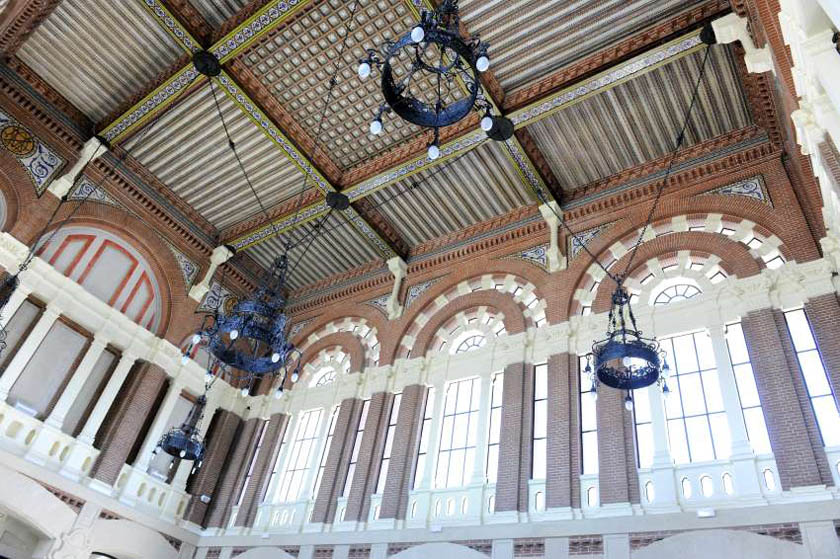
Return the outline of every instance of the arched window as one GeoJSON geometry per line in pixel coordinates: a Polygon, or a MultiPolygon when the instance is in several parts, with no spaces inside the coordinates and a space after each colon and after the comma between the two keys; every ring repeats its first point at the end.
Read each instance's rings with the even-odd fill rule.
{"type": "Polygon", "coordinates": [[[464,353],[478,349],[486,344],[486,337],[482,334],[478,333],[470,336],[463,340],[456,348],[454,353],[457,354],[464,353]]]}
{"type": "Polygon", "coordinates": [[[673,303],[680,302],[693,298],[701,293],[700,289],[693,285],[688,283],[681,283],[667,287],[658,293],[654,300],[654,306],[662,306],[673,303]]]}
{"type": "Polygon", "coordinates": [[[327,367],[322,369],[314,376],[312,381],[311,386],[323,386],[332,383],[336,377],[336,373],[335,368],[327,367]]]}

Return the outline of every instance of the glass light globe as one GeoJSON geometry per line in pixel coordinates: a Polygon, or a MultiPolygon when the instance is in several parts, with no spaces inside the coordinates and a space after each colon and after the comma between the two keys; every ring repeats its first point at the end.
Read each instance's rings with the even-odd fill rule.
{"type": "Polygon", "coordinates": [[[186,452],[185,450],[181,450],[179,454],[180,457],[183,458],[186,456],[186,452]]]}
{"type": "Polygon", "coordinates": [[[493,127],[493,118],[488,115],[482,118],[480,122],[481,129],[488,133],[493,127]]]}
{"type": "Polygon", "coordinates": [[[278,400],[280,400],[283,396],[284,393],[282,388],[278,388],[275,392],[274,394],[274,398],[278,400]]]}
{"type": "Polygon", "coordinates": [[[415,43],[419,43],[423,40],[425,36],[425,32],[422,26],[417,25],[412,31],[411,34],[411,38],[415,43]]]}
{"type": "Polygon", "coordinates": [[[630,368],[633,364],[633,360],[630,356],[626,356],[622,358],[622,363],[625,367],[630,368]]]}
{"type": "Polygon", "coordinates": [[[440,156],[440,150],[438,146],[433,144],[429,146],[428,151],[428,156],[430,160],[435,160],[439,158],[440,156]]]}
{"type": "Polygon", "coordinates": [[[240,392],[243,397],[245,397],[249,396],[249,390],[247,387],[243,387],[240,392]]]}
{"type": "Polygon", "coordinates": [[[279,353],[276,352],[272,354],[271,359],[272,363],[276,363],[279,362],[280,358],[281,357],[279,353]]]}
{"type": "Polygon", "coordinates": [[[593,388],[589,393],[589,396],[592,401],[597,401],[598,395],[597,390],[593,388]]]}
{"type": "Polygon", "coordinates": [[[377,119],[370,122],[370,132],[375,135],[381,134],[383,130],[383,123],[377,119]]]}
{"type": "Polygon", "coordinates": [[[481,55],[476,61],[476,69],[480,72],[484,72],[488,70],[490,65],[490,59],[485,55],[481,55]]]}
{"type": "Polygon", "coordinates": [[[212,382],[214,377],[214,375],[209,371],[207,371],[205,375],[205,384],[208,384],[212,382]]]}
{"type": "Polygon", "coordinates": [[[187,354],[183,354],[181,358],[181,363],[182,365],[186,365],[189,361],[190,360],[190,356],[187,354]]]}
{"type": "Polygon", "coordinates": [[[299,378],[299,373],[295,371],[295,372],[292,373],[291,377],[291,381],[293,382],[297,382],[299,378]]]}
{"type": "Polygon", "coordinates": [[[196,334],[192,337],[192,344],[198,344],[201,340],[201,339],[200,335],[196,334]]]}
{"type": "Polygon", "coordinates": [[[237,329],[235,329],[230,332],[229,336],[231,340],[234,340],[238,338],[239,333],[237,329]]]}
{"type": "Polygon", "coordinates": [[[632,399],[629,395],[627,396],[626,396],[624,401],[624,405],[627,411],[632,411],[634,406],[634,404],[632,399]]]}
{"type": "Polygon", "coordinates": [[[371,66],[367,61],[360,63],[358,70],[358,74],[361,79],[366,79],[371,73],[371,66]]]}

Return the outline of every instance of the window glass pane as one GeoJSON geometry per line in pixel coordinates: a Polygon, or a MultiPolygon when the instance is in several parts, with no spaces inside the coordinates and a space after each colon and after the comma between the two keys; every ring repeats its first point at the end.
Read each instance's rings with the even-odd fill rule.
{"type": "Polygon", "coordinates": [[[693,462],[714,460],[714,449],[712,445],[711,436],[708,421],[706,417],[702,416],[700,417],[690,417],[685,419],[686,429],[688,438],[691,461],[693,462]]]}
{"type": "Polygon", "coordinates": [[[650,412],[650,405],[649,391],[645,389],[633,391],[634,409],[636,424],[648,423],[651,421],[650,412]]]}
{"type": "Polygon", "coordinates": [[[700,373],[691,373],[693,374],[679,375],[677,379],[680,387],[680,391],[683,396],[682,401],[685,416],[690,416],[704,414],[706,410],[701,383],[700,373]]]}
{"type": "Polygon", "coordinates": [[[534,400],[543,400],[547,398],[547,364],[540,364],[535,366],[535,385],[534,400]]]}
{"type": "Polygon", "coordinates": [[[583,393],[581,400],[581,427],[583,431],[594,431],[597,427],[596,402],[594,400],[588,393],[583,393]]]}
{"type": "Polygon", "coordinates": [[[724,411],[724,405],[718,377],[718,372],[715,370],[707,370],[702,372],[703,389],[705,394],[707,411],[711,413],[724,411]]]}
{"type": "Polygon", "coordinates": [[[533,452],[532,479],[545,479],[546,475],[546,440],[544,439],[534,441],[533,452]]]}
{"type": "Polygon", "coordinates": [[[799,361],[809,394],[812,397],[830,394],[831,390],[822,363],[819,353],[816,351],[808,351],[798,354],[799,361]]]}
{"type": "Polygon", "coordinates": [[[698,364],[693,340],[692,336],[681,336],[673,338],[674,356],[677,366],[677,372],[680,374],[698,370],[698,364]]]}
{"type": "Polygon", "coordinates": [[[648,468],[652,465],[654,450],[652,426],[649,422],[641,425],[637,425],[637,437],[639,460],[639,466],[642,468],[648,468]]]}
{"type": "Polygon", "coordinates": [[[821,430],[823,441],[826,446],[833,446],[840,445],[840,417],[832,395],[828,395],[815,398],[812,401],[816,417],[821,430]]]}
{"type": "Polygon", "coordinates": [[[806,315],[802,309],[790,311],[785,313],[785,317],[788,325],[789,331],[796,350],[799,352],[817,348],[816,347],[806,315]]]}
{"type": "Polygon", "coordinates": [[[597,432],[588,432],[582,434],[583,462],[583,474],[598,474],[598,455],[597,432]]]}
{"type": "Polygon", "coordinates": [[[488,448],[487,467],[487,478],[490,483],[495,483],[497,479],[498,467],[498,457],[499,449],[498,445],[494,445],[488,448]]]}
{"type": "Polygon", "coordinates": [[[534,403],[534,439],[546,438],[547,418],[547,400],[542,400],[534,403]]]}
{"type": "Polygon", "coordinates": [[[756,454],[768,454],[772,452],[763,413],[761,407],[756,407],[743,410],[748,437],[751,443],[753,450],[756,454]]]}
{"type": "Polygon", "coordinates": [[[741,325],[739,322],[735,324],[728,325],[726,338],[730,354],[731,362],[734,364],[744,363],[750,361],[741,325]]]}
{"type": "Polygon", "coordinates": [[[714,369],[716,366],[714,351],[712,345],[711,338],[708,332],[702,332],[695,335],[694,338],[696,346],[700,369],[714,369]]]}
{"type": "Polygon", "coordinates": [[[742,407],[749,407],[758,406],[761,404],[754,378],[754,374],[750,363],[734,366],[734,371],[738,390],[742,407]]]}
{"type": "Polygon", "coordinates": [[[669,439],[672,458],[676,464],[684,464],[690,462],[684,424],[683,419],[676,419],[667,421],[669,439]]]}
{"type": "Polygon", "coordinates": [[[729,428],[725,413],[718,413],[709,415],[709,418],[714,446],[715,454],[718,459],[728,459],[731,453],[731,441],[729,428]]]}

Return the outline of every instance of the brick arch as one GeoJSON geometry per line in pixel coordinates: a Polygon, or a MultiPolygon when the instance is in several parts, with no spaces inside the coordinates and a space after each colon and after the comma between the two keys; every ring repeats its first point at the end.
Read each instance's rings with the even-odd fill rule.
{"type": "MultiPolygon", "coordinates": [[[[732,196],[700,196],[682,201],[673,201],[664,208],[662,214],[653,223],[650,230],[658,239],[687,232],[695,228],[730,241],[734,238],[741,240],[741,244],[757,260],[779,254],[786,260],[798,260],[809,257],[807,240],[784,227],[784,220],[778,215],[773,216],[774,208],[746,197],[737,203],[738,214],[721,208],[720,198],[732,199],[732,196]],[[746,243],[752,235],[761,240],[761,246],[755,249],[747,248],[746,243]],[[719,232],[722,225],[737,231],[732,238],[719,232]]],[[[638,214],[635,219],[625,217],[612,224],[606,233],[597,237],[587,246],[603,265],[607,265],[615,259],[614,254],[624,257],[636,242],[643,226],[645,215],[638,214]]],[[[577,290],[589,288],[595,280],[603,274],[585,252],[573,259],[568,271],[574,279],[562,289],[561,300],[566,301],[563,320],[580,311],[576,303],[577,290]]],[[[700,247],[675,247],[676,250],[685,249],[704,250],[700,247]]],[[[614,263],[615,270],[623,270],[620,264],[614,263]]],[[[796,219],[791,219],[791,226],[798,226],[796,219]]]]}
{"type": "Polygon", "coordinates": [[[339,347],[349,355],[350,359],[350,372],[353,373],[363,372],[365,364],[365,350],[359,338],[349,332],[337,332],[321,338],[304,350],[304,356],[301,363],[301,368],[305,367],[317,359],[321,351],[337,347],[339,347]]]}
{"type": "Polygon", "coordinates": [[[312,334],[321,330],[330,323],[341,320],[347,317],[357,317],[364,320],[369,324],[374,326],[380,336],[388,328],[388,322],[382,312],[369,305],[350,302],[341,302],[331,306],[323,313],[311,318],[307,318],[299,316],[294,316],[290,319],[293,327],[296,323],[305,322],[304,327],[293,336],[292,342],[301,347],[312,334]]]}
{"type": "Polygon", "coordinates": [[[6,200],[7,214],[3,229],[22,242],[28,244],[37,237],[37,233],[44,225],[59,202],[55,196],[46,193],[39,199],[32,185],[31,179],[12,155],[4,150],[0,150],[0,187],[6,200]]]}
{"type": "MultiPolygon", "coordinates": [[[[718,234],[702,232],[681,232],[658,237],[641,245],[634,261],[634,267],[627,275],[634,278],[649,261],[658,258],[662,259],[675,258],[679,251],[692,251],[718,256],[721,266],[729,275],[741,278],[748,277],[759,273],[764,267],[763,263],[752,255],[747,247],[718,234]]],[[[592,306],[593,312],[603,312],[608,310],[610,305],[610,297],[614,287],[613,283],[605,279],[597,286],[597,294],[592,306]]],[[[631,256],[629,252],[616,262],[613,267],[614,270],[624,270],[631,256]]]]}
{"type": "Polygon", "coordinates": [[[312,347],[317,346],[320,341],[330,338],[338,334],[345,334],[356,341],[361,349],[361,365],[353,371],[361,371],[364,366],[376,366],[380,364],[381,345],[378,336],[379,330],[376,324],[371,324],[366,318],[357,316],[343,316],[310,329],[307,336],[296,338],[301,341],[296,345],[306,358],[312,347]]]}
{"type": "Polygon", "coordinates": [[[419,330],[416,336],[406,335],[400,343],[401,357],[407,357],[409,352],[415,356],[423,356],[430,348],[432,342],[439,329],[453,316],[458,313],[479,307],[484,307],[495,310],[497,314],[504,315],[504,325],[508,334],[515,334],[525,331],[526,327],[530,325],[520,306],[511,296],[494,291],[480,291],[469,293],[449,302],[435,313],[419,330]]]}

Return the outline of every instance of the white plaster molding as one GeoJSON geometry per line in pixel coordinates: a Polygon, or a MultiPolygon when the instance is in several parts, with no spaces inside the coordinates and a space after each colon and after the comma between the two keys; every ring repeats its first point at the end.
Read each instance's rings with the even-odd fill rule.
{"type": "Polygon", "coordinates": [[[719,45],[740,41],[745,51],[745,60],[748,71],[752,73],[762,73],[775,70],[773,64],[769,47],[757,48],[750,35],[747,28],[747,19],[733,13],[711,22],[719,45]]]}
{"type": "Polygon", "coordinates": [[[541,205],[539,209],[548,226],[550,235],[550,243],[547,250],[548,268],[548,272],[555,272],[566,269],[567,265],[567,258],[561,253],[559,245],[559,228],[560,222],[558,215],[562,211],[557,203],[553,201],[546,204],[541,205]]]}
{"type": "Polygon", "coordinates": [[[189,297],[194,300],[200,302],[208,292],[210,288],[210,283],[217,268],[234,256],[234,251],[225,245],[221,245],[213,249],[211,256],[209,266],[201,282],[192,286],[189,291],[189,297]]]}
{"type": "Polygon", "coordinates": [[[73,187],[78,176],[88,164],[108,151],[108,146],[94,136],[85,142],[76,163],[65,173],[50,184],[48,191],[60,199],[67,195],[73,187]]]}
{"type": "Polygon", "coordinates": [[[407,268],[406,262],[400,257],[396,256],[387,261],[388,268],[394,276],[394,282],[390,297],[387,302],[386,307],[389,321],[401,318],[404,308],[400,303],[399,298],[400,289],[406,276],[407,268]]]}

